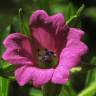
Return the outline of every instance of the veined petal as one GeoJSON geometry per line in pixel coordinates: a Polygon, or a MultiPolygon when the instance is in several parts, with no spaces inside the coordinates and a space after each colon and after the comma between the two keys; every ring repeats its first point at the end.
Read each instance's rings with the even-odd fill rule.
{"type": "Polygon", "coordinates": [[[50,24],[46,24],[45,22],[48,17],[47,13],[46,12],[42,10],[37,10],[39,11],[34,12],[30,18],[29,23],[30,28],[32,32],[32,36],[36,39],[34,40],[38,40],[36,41],[39,42],[39,43],[42,47],[50,50],[54,50],[55,45],[55,41],[53,37],[51,35],[49,30],[50,30],[53,28],[50,29],[50,24]]]}
{"type": "Polygon", "coordinates": [[[48,69],[44,69],[34,68],[34,70],[32,74],[32,77],[33,85],[37,87],[43,85],[47,83],[51,80],[54,70],[53,68],[48,69]]]}
{"type": "Polygon", "coordinates": [[[72,41],[72,39],[68,41],[66,46],[62,51],[60,55],[60,62],[59,60],[60,63],[59,64],[63,66],[68,66],[66,67],[71,68],[75,66],[79,63],[80,60],[82,55],[83,55],[87,52],[88,48],[84,43],[79,40],[76,41],[74,38],[72,41]]]}
{"type": "Polygon", "coordinates": [[[33,85],[36,87],[40,86],[48,82],[49,82],[52,77],[54,70],[55,69],[41,69],[34,67],[25,66],[18,68],[15,72],[16,80],[18,81],[19,85],[23,86],[24,85],[30,81],[32,81],[33,85]]]}
{"type": "Polygon", "coordinates": [[[52,16],[48,16],[46,12],[42,10],[37,10],[39,11],[34,12],[30,18],[29,22],[30,28],[32,32],[32,36],[39,42],[42,47],[53,51],[57,49],[62,49],[63,46],[64,48],[64,44],[66,43],[64,43],[66,40],[65,41],[66,37],[67,32],[68,34],[68,29],[69,29],[67,25],[65,24],[64,17],[61,13],[56,14],[52,16]],[[61,42],[62,40],[62,44],[61,42]]]}
{"type": "Polygon", "coordinates": [[[4,41],[3,43],[6,48],[6,51],[4,52],[2,57],[4,57],[2,58],[12,64],[31,64],[31,66],[33,61],[31,60],[33,60],[32,57],[33,53],[32,55],[32,50],[31,45],[29,41],[28,37],[25,36],[19,33],[15,33],[8,35],[8,36],[4,41]]]}
{"type": "Polygon", "coordinates": [[[88,48],[87,47],[84,43],[79,40],[76,41],[75,39],[71,39],[67,42],[66,46],[62,51],[60,55],[59,62],[59,63],[55,71],[54,72],[52,79],[52,82],[58,84],[64,84],[68,81],[69,77],[69,73],[70,69],[71,68],[75,66],[79,63],[80,60],[82,55],[84,55],[87,51],[88,48]]]}
{"type": "Polygon", "coordinates": [[[47,13],[43,10],[38,10],[36,11],[31,15],[29,20],[29,24],[31,27],[34,26],[39,26],[36,24],[39,24],[43,22],[43,20],[44,22],[47,17],[48,19],[48,17],[47,13]]]}
{"type": "Polygon", "coordinates": [[[32,51],[31,46],[29,40],[29,38],[28,37],[23,35],[24,34],[18,33],[14,33],[9,35],[8,36],[4,41],[3,43],[6,48],[16,48],[16,47],[20,48],[24,48],[27,52],[31,54],[32,51]]]}
{"type": "Polygon", "coordinates": [[[69,71],[66,66],[58,66],[55,70],[52,78],[52,82],[56,84],[66,84],[66,83],[69,79],[69,71]]]}
{"type": "Polygon", "coordinates": [[[46,30],[42,28],[38,27],[39,28],[34,29],[32,36],[33,34],[33,36],[39,43],[42,47],[51,51],[54,51],[55,47],[55,42],[54,37],[53,39],[49,32],[46,32],[46,30]]]}
{"type": "Polygon", "coordinates": [[[50,16],[48,21],[52,22],[52,26],[54,29],[54,31],[52,33],[54,37],[55,38],[57,51],[60,52],[63,47],[64,49],[66,42],[67,36],[69,31],[69,27],[70,26],[66,25],[64,18],[64,15],[60,13],[58,13],[52,16],[50,16]],[[62,41],[62,42],[61,43],[61,41],[62,41]]]}
{"type": "Polygon", "coordinates": [[[31,79],[32,72],[32,68],[30,67],[23,66],[18,68],[15,70],[15,76],[17,81],[20,86],[22,86],[29,82],[31,79]]]}
{"type": "Polygon", "coordinates": [[[24,54],[26,54],[23,50],[23,53],[21,49],[20,52],[21,55],[18,54],[18,50],[16,49],[7,49],[3,54],[2,58],[11,64],[22,65],[33,65],[31,58],[28,58],[29,56],[26,57],[24,54]],[[22,52],[22,53],[21,54],[21,52],[22,52]]]}
{"type": "Polygon", "coordinates": [[[70,40],[68,39],[73,39],[80,40],[84,34],[85,33],[81,30],[76,28],[70,28],[70,30],[69,30],[67,39],[70,40]]]}

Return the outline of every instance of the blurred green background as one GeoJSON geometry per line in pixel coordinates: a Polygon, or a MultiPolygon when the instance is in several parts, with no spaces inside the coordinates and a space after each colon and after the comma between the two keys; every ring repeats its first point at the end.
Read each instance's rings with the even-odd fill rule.
{"type": "MultiPolygon", "coordinates": [[[[2,68],[2,66],[6,65],[2,60],[1,56],[4,49],[3,45],[2,44],[3,39],[9,34],[18,31],[20,31],[20,26],[19,9],[21,8],[23,9],[24,21],[26,23],[25,26],[27,29],[28,25],[28,19],[32,13],[33,12],[38,9],[43,9],[50,15],[54,14],[55,13],[61,12],[64,14],[66,22],[71,16],[75,15],[75,14],[79,7],[83,4],[85,4],[85,8],[79,17],[69,24],[71,27],[75,27],[80,28],[85,31],[85,35],[83,39],[84,42],[88,45],[89,49],[88,54],[85,54],[87,55],[83,57],[83,59],[86,63],[87,61],[89,65],[95,65],[96,63],[96,0],[0,0],[0,68],[2,68]]],[[[60,94],[60,96],[96,96],[96,68],[88,70],[85,72],[79,72],[73,75],[72,76],[71,80],[67,83],[69,84],[64,85],[60,94]]],[[[2,74],[0,72],[0,96],[42,96],[40,89],[33,88],[32,85],[29,84],[23,87],[19,87],[19,85],[13,80],[3,78],[2,74]]]]}

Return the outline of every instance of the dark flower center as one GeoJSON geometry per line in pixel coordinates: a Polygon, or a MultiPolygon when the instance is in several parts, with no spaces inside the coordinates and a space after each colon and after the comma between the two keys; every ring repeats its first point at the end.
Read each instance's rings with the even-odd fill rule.
{"type": "Polygon", "coordinates": [[[43,51],[39,50],[38,51],[38,57],[39,63],[39,67],[46,68],[54,67],[56,64],[56,54],[53,52],[46,49],[42,50],[43,51]]]}

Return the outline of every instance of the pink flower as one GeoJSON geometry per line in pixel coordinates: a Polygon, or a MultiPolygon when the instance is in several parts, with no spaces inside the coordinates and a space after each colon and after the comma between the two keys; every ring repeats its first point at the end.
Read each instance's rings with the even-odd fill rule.
{"type": "Polygon", "coordinates": [[[4,41],[3,43],[6,48],[6,50],[3,55],[3,59],[7,61],[8,63],[18,65],[18,66],[15,72],[15,76],[18,83],[22,86],[26,84],[26,83],[30,81],[32,82],[34,86],[40,86],[50,81],[53,83],[58,84],[64,84],[68,81],[69,77],[69,71],[70,69],[78,64],[81,58],[81,56],[85,54],[88,48],[87,47],[81,40],[80,42],[81,37],[85,34],[84,33],[82,30],[74,28],[69,28],[68,24],[67,26],[64,20],[64,16],[60,13],[56,14],[52,16],[48,16],[48,14],[42,10],[36,10],[38,11],[34,12],[30,18],[29,23],[30,28],[31,32],[31,36],[29,37],[17,32],[9,35],[4,41]],[[50,64],[54,61],[53,60],[52,58],[53,58],[57,59],[57,63],[54,66],[50,64]],[[48,64],[48,68],[42,67],[44,62],[47,67],[48,64]],[[41,63],[40,67],[39,64],[39,63],[41,63]]]}

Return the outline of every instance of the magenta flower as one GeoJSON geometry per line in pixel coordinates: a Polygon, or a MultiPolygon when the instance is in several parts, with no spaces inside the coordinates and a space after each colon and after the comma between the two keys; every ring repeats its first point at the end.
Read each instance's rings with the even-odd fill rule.
{"type": "Polygon", "coordinates": [[[64,20],[64,16],[60,13],[56,14],[52,16],[48,16],[47,13],[42,10],[36,10],[38,11],[34,12],[30,18],[29,22],[29,26],[31,31],[31,36],[29,37],[17,32],[17,33],[10,34],[4,41],[4,43],[3,43],[6,48],[6,50],[3,55],[3,59],[7,61],[8,63],[17,65],[17,68],[15,72],[15,76],[18,83],[22,86],[29,82],[30,81],[32,82],[34,86],[40,86],[50,81],[51,82],[57,84],[64,84],[68,81],[69,77],[69,71],[70,69],[78,64],[81,58],[81,56],[85,54],[88,48],[87,47],[84,43],[80,41],[81,38],[84,34],[84,32],[78,29],[74,28],[69,28],[68,24],[67,26],[64,20]],[[56,65],[52,65],[52,63],[54,60],[55,58],[57,61],[58,62],[54,63],[56,65]],[[43,65],[47,66],[48,67],[44,67],[43,65]]]}

